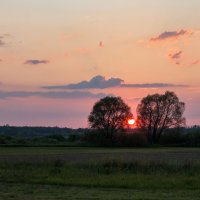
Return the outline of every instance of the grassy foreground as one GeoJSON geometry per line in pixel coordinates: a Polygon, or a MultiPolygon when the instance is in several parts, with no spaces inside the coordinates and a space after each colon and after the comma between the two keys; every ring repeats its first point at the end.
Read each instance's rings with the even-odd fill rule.
{"type": "Polygon", "coordinates": [[[46,185],[12,184],[0,184],[0,199],[3,200],[45,200],[101,200],[99,199],[108,200],[166,200],[199,200],[200,191],[196,190],[177,190],[173,191],[167,190],[137,190],[133,189],[105,188],[98,188],[76,187],[71,187],[51,185],[46,185]]]}
{"type": "Polygon", "coordinates": [[[7,148],[0,149],[0,199],[56,199],[139,199],[185,199],[200,199],[200,158],[199,160],[200,149],[143,149],[74,149],[68,148],[58,149],[49,147],[45,149],[34,148],[28,149],[7,148]]]}

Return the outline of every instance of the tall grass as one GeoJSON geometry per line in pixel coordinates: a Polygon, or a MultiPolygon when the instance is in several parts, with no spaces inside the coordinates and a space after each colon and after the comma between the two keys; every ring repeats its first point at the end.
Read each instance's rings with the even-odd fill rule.
{"type": "Polygon", "coordinates": [[[0,163],[0,178],[1,182],[14,183],[46,184],[73,186],[98,187],[132,188],[139,189],[143,188],[150,189],[200,189],[200,164],[189,161],[178,163],[169,163],[153,161],[140,161],[128,162],[116,160],[105,161],[97,163],[77,164],[68,164],[60,160],[47,163],[4,163],[0,163]]]}

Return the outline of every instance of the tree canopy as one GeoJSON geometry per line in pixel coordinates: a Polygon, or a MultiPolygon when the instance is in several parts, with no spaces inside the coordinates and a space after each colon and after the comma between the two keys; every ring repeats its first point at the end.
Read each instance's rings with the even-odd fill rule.
{"type": "Polygon", "coordinates": [[[165,94],[157,94],[149,95],[143,98],[137,108],[138,122],[138,127],[144,129],[147,135],[149,142],[154,143],[158,143],[160,139],[160,137],[164,130],[171,127],[178,127],[184,125],[185,125],[185,118],[183,117],[182,116],[185,109],[185,104],[184,102],[180,102],[179,99],[174,92],[166,91],[165,94]]]}
{"type": "Polygon", "coordinates": [[[111,139],[112,139],[114,133],[124,128],[127,124],[127,120],[132,117],[132,114],[130,110],[130,107],[126,104],[124,102],[120,97],[112,97],[108,96],[106,97],[101,99],[97,102],[95,104],[88,118],[88,121],[91,128],[94,128],[100,130],[104,133],[106,138],[111,139]]]}

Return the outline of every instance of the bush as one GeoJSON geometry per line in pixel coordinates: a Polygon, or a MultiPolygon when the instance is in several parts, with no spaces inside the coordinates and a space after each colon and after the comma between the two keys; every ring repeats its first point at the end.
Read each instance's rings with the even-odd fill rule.
{"type": "Polygon", "coordinates": [[[104,136],[100,131],[96,130],[90,130],[83,135],[82,140],[90,145],[95,146],[114,146],[123,147],[127,146],[130,147],[134,147],[147,146],[148,144],[148,142],[144,134],[139,132],[135,131],[129,133],[125,132],[115,133],[113,139],[109,139],[104,136]]]}
{"type": "Polygon", "coordinates": [[[6,144],[6,139],[5,138],[1,136],[0,139],[0,144],[6,144]]]}
{"type": "Polygon", "coordinates": [[[5,135],[0,135],[0,144],[6,144],[15,143],[16,141],[17,140],[13,137],[5,135]]]}
{"type": "Polygon", "coordinates": [[[161,144],[165,144],[169,145],[170,144],[174,145],[175,144],[184,144],[186,143],[186,139],[185,135],[186,136],[184,128],[170,128],[172,129],[167,129],[163,134],[161,137],[160,142],[161,144]]]}
{"type": "Polygon", "coordinates": [[[189,130],[186,136],[186,144],[192,146],[200,146],[200,129],[194,129],[196,128],[189,130]]]}
{"type": "Polygon", "coordinates": [[[114,144],[113,145],[113,140],[106,138],[104,134],[101,131],[97,130],[89,130],[83,134],[81,138],[82,141],[87,143],[92,146],[113,146],[114,144]]]}
{"type": "Polygon", "coordinates": [[[135,147],[139,147],[148,146],[148,142],[146,137],[142,132],[134,131],[134,130],[131,132],[125,132],[117,134],[116,133],[115,140],[115,145],[118,146],[122,146],[135,147]]]}
{"type": "Polygon", "coordinates": [[[80,134],[70,134],[67,139],[68,142],[75,142],[80,140],[80,134]]]}
{"type": "Polygon", "coordinates": [[[46,136],[46,138],[55,140],[59,142],[65,142],[66,140],[66,139],[63,135],[57,134],[52,134],[54,135],[50,135],[46,136]]]}

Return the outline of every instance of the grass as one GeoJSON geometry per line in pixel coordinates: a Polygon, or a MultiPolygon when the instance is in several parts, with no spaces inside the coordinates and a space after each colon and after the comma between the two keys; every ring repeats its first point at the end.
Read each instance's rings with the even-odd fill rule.
{"type": "Polygon", "coordinates": [[[69,162],[79,162],[87,161],[85,162],[91,161],[115,159],[124,159],[129,161],[141,159],[139,160],[160,160],[168,162],[169,161],[177,160],[181,162],[188,159],[193,160],[200,160],[200,148],[96,148],[66,147],[0,147],[0,161],[27,161],[31,162],[31,161],[35,162],[52,160],[60,159],[69,162]]]}
{"type": "Polygon", "coordinates": [[[188,162],[181,164],[172,164],[153,162],[146,162],[144,163],[140,161],[127,163],[118,161],[111,161],[92,164],[66,164],[59,160],[52,163],[19,163],[13,164],[5,163],[1,163],[0,168],[0,180],[4,180],[4,182],[11,183],[17,182],[31,184],[44,184],[55,185],[76,186],[91,187],[120,188],[145,189],[200,189],[200,165],[188,162]]]}
{"type": "Polygon", "coordinates": [[[64,200],[68,199],[73,200],[101,200],[99,199],[108,200],[169,200],[167,199],[174,200],[198,200],[200,195],[200,191],[196,190],[197,191],[191,190],[178,190],[174,191],[166,190],[142,190],[110,188],[98,188],[76,187],[71,187],[51,185],[46,185],[14,184],[0,184],[0,200],[59,200],[64,200]]]}
{"type": "Polygon", "coordinates": [[[168,199],[200,199],[200,149],[196,148],[192,149],[183,148],[129,149],[70,148],[47,148],[0,148],[0,199],[81,199],[168,199]]]}

